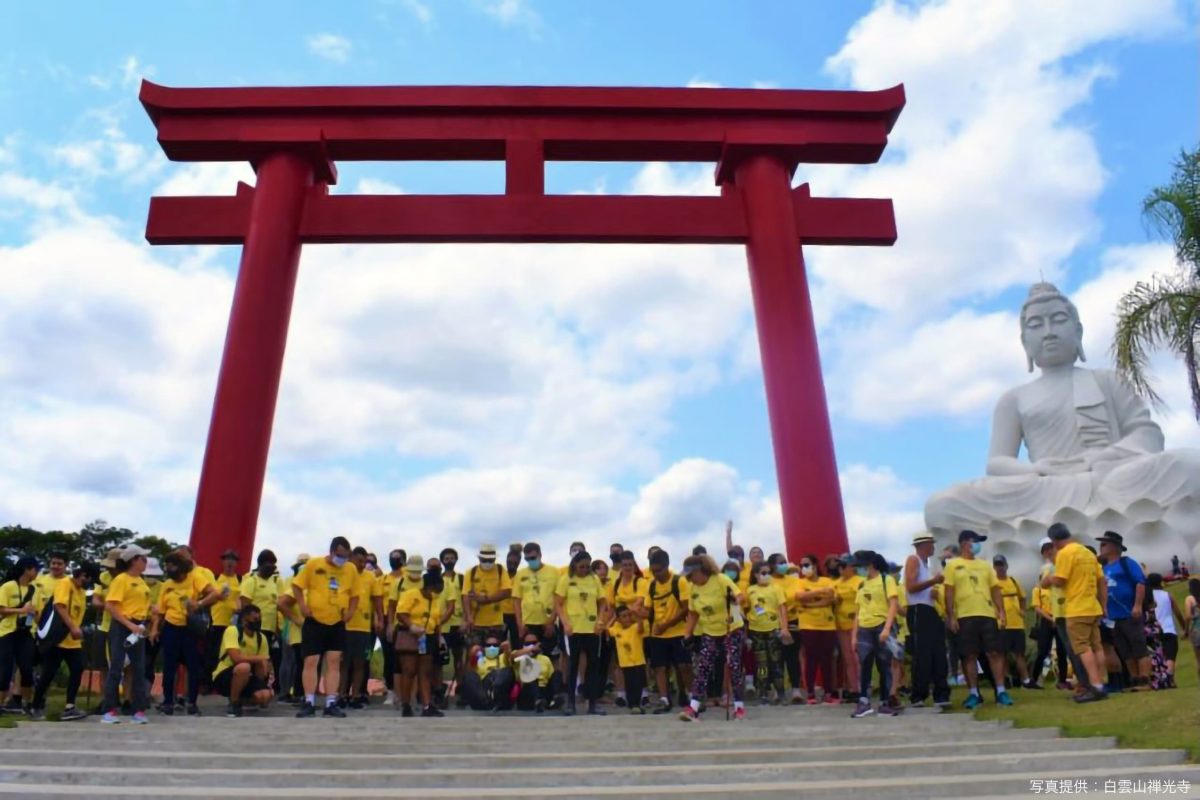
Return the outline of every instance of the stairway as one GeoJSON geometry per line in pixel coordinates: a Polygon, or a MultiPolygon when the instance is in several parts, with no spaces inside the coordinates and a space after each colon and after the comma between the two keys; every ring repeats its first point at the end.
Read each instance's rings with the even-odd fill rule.
{"type": "Polygon", "coordinates": [[[97,717],[74,723],[22,722],[17,729],[0,730],[0,794],[33,797],[271,797],[534,798],[737,796],[847,799],[866,789],[886,799],[952,797],[1030,797],[1032,781],[1086,781],[1090,794],[1105,794],[1105,781],[1189,781],[1200,796],[1200,765],[1186,765],[1181,751],[1117,749],[1110,738],[1062,738],[1054,729],[1022,729],[929,710],[909,711],[897,718],[850,719],[848,707],[751,708],[746,722],[726,722],[720,709],[706,712],[699,723],[686,724],[671,716],[632,717],[613,708],[605,718],[452,712],[444,719],[401,719],[394,710],[377,706],[345,719],[295,720],[286,706],[227,720],[220,705],[209,703],[202,718],[152,716],[150,725],[101,726],[97,717]]]}

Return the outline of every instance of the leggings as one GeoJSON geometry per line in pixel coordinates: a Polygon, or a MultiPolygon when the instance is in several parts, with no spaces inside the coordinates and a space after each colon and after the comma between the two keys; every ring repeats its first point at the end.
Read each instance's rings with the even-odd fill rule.
{"type": "Polygon", "coordinates": [[[773,686],[781,699],[784,693],[782,650],[783,646],[777,631],[763,632],[749,631],[751,649],[755,658],[755,685],[760,697],[765,697],[767,689],[773,686]]]}
{"type": "Polygon", "coordinates": [[[198,698],[202,665],[196,638],[186,627],[165,623],[161,635],[161,645],[164,666],[163,677],[163,689],[164,705],[172,705],[176,696],[176,685],[177,669],[181,662],[187,670],[187,700],[189,704],[195,704],[198,698]]]}
{"type": "Polygon", "coordinates": [[[804,663],[805,681],[809,692],[815,692],[817,684],[817,674],[819,668],[822,679],[821,685],[830,695],[836,682],[836,678],[833,671],[834,653],[837,642],[837,630],[802,630],[801,634],[804,653],[804,663]]]}
{"type": "Polygon", "coordinates": [[[593,633],[572,633],[569,638],[570,655],[568,660],[567,691],[568,702],[573,705],[579,670],[579,660],[582,653],[587,652],[587,666],[584,681],[584,695],[587,700],[594,701],[600,697],[603,690],[608,660],[607,654],[603,652],[603,642],[601,637],[593,633]]]}
{"type": "Polygon", "coordinates": [[[1055,624],[1039,616],[1033,631],[1033,635],[1037,645],[1037,654],[1030,670],[1030,678],[1035,681],[1040,679],[1045,662],[1049,655],[1051,647],[1057,640],[1056,657],[1056,671],[1058,682],[1065,682],[1067,673],[1068,645],[1059,638],[1055,624]]]}
{"type": "Polygon", "coordinates": [[[788,677],[788,681],[792,689],[798,689],[802,687],[800,664],[801,634],[797,628],[789,628],[792,638],[792,644],[781,644],[782,660],[788,677]]]}
{"type": "Polygon", "coordinates": [[[698,701],[702,699],[710,678],[717,668],[719,654],[723,652],[730,671],[730,682],[734,700],[739,702],[743,701],[744,683],[744,671],[742,659],[742,648],[744,640],[744,630],[739,628],[724,636],[716,636],[702,635],[699,650],[694,659],[694,677],[692,691],[692,699],[698,701]]]}
{"type": "Polygon", "coordinates": [[[624,681],[624,688],[626,700],[629,708],[633,709],[642,704],[642,692],[646,684],[646,665],[634,666],[621,668],[624,681]]]}
{"type": "Polygon", "coordinates": [[[860,700],[869,700],[870,692],[872,665],[877,666],[880,676],[879,696],[881,702],[888,702],[891,692],[891,651],[880,642],[879,638],[884,626],[880,625],[872,628],[858,627],[856,648],[859,661],[860,677],[859,696],[860,700]]]}
{"type": "Polygon", "coordinates": [[[303,645],[299,643],[290,646],[292,650],[294,669],[292,684],[292,695],[298,698],[304,698],[305,694],[303,686],[303,666],[304,662],[303,651],[303,645]]]}
{"type": "Polygon", "coordinates": [[[0,637],[0,692],[9,692],[15,670],[20,673],[20,684],[23,689],[34,688],[34,641],[28,628],[19,627],[4,637],[0,637]]]}
{"type": "Polygon", "coordinates": [[[33,698],[32,707],[36,709],[44,709],[46,694],[59,669],[60,664],[66,662],[69,674],[66,692],[66,706],[75,705],[83,671],[83,652],[81,648],[71,648],[55,647],[44,657],[39,678],[33,698]]]}

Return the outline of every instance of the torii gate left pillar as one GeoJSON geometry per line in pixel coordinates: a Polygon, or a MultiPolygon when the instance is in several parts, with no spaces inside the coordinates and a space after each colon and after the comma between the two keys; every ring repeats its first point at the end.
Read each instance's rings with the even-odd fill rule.
{"type": "Polygon", "coordinates": [[[790,179],[799,162],[868,163],[878,159],[904,102],[902,86],[881,92],[471,87],[351,87],[336,89],[171,89],[144,82],[141,95],[168,156],[178,160],[250,160],[258,171],[256,187],[240,186],[236,197],[153,198],[146,233],[151,243],[243,243],[243,247],[190,539],[200,563],[214,564],[220,552],[231,548],[248,557],[253,546],[301,247],[304,242],[591,242],[742,243],[746,246],[788,553],[792,558],[847,550],[845,523],[801,244],[890,245],[897,234],[890,200],[811,198],[806,184],[793,190],[790,179]],[[549,160],[716,161],[721,197],[560,196],[544,195],[544,162],[549,160]],[[326,187],[337,179],[333,160],[506,160],[506,192],[498,196],[330,196],[326,187]]]}

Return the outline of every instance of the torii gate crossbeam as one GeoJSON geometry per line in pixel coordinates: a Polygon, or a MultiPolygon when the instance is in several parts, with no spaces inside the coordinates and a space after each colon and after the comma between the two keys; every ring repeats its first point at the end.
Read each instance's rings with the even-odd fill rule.
{"type": "Polygon", "coordinates": [[[249,161],[257,171],[256,187],[240,184],[232,197],[152,197],[146,235],[151,244],[243,244],[190,540],[200,563],[212,563],[229,547],[248,556],[253,546],[301,247],[303,243],[412,242],[742,243],[747,251],[788,554],[844,552],[847,539],[811,305],[801,252],[802,244],[891,245],[897,236],[891,200],[811,197],[808,186],[790,187],[798,163],[875,163],[905,102],[902,86],[877,92],[713,89],[523,87],[386,87],[170,88],[143,81],[140,95],[168,158],[180,161],[249,161]],[[507,169],[504,195],[330,196],[338,160],[503,160],[507,169]],[[715,163],[720,197],[546,195],[543,170],[547,160],[620,161],[705,161],[715,163]]]}

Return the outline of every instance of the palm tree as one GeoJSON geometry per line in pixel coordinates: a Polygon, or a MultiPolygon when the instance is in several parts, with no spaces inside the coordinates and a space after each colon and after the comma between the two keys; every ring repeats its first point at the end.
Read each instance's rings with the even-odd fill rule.
{"type": "Polygon", "coordinates": [[[1118,306],[1118,318],[1112,349],[1117,370],[1137,392],[1156,405],[1161,405],[1161,399],[1151,384],[1148,363],[1149,351],[1166,348],[1178,355],[1185,363],[1194,416],[1200,421],[1200,367],[1197,363],[1197,337],[1200,332],[1200,147],[1190,152],[1183,150],[1176,161],[1170,183],[1153,190],[1143,201],[1143,218],[1150,229],[1173,242],[1179,271],[1170,275],[1155,275],[1147,282],[1140,282],[1122,298],[1118,306]]]}

